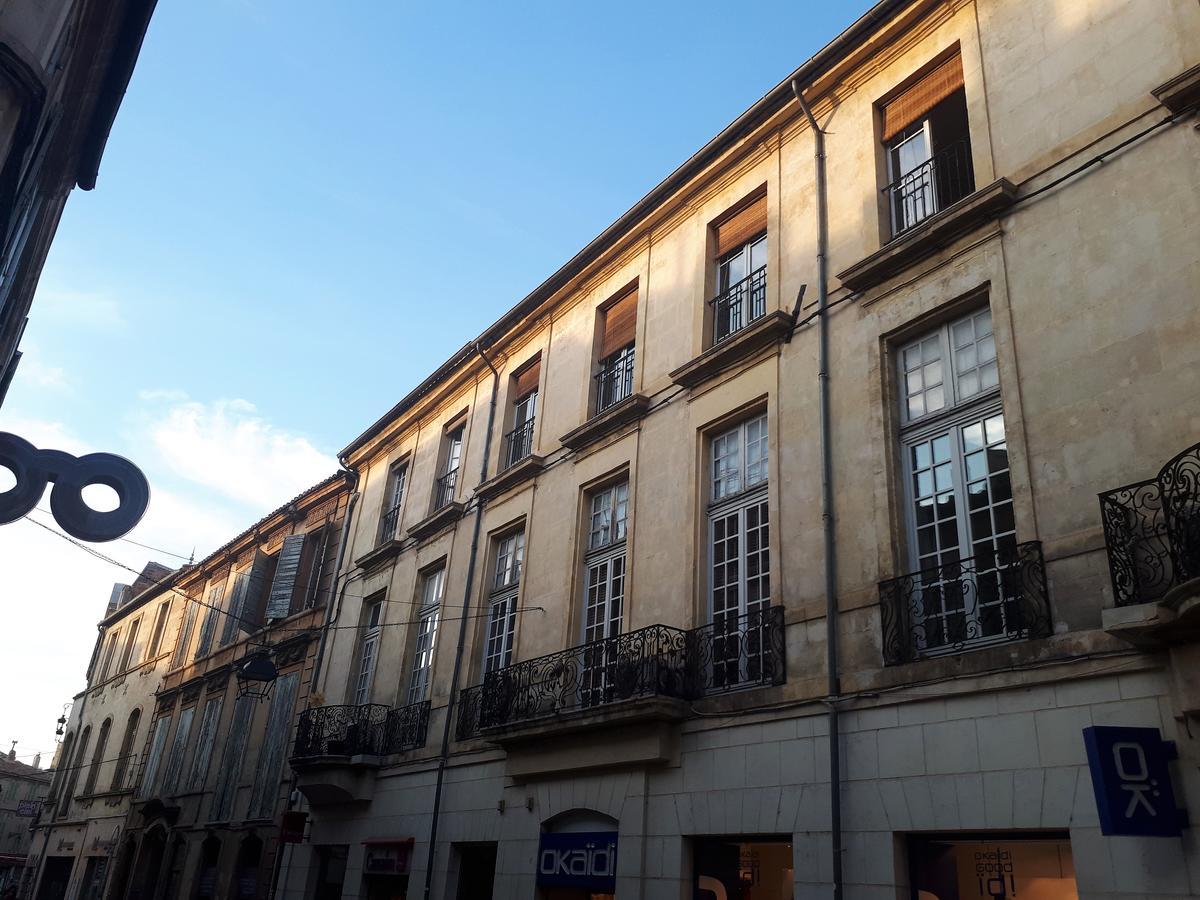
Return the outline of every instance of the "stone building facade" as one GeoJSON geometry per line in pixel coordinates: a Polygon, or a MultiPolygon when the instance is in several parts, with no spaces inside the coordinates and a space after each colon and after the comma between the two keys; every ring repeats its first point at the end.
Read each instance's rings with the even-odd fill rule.
{"type": "Polygon", "coordinates": [[[18,348],[44,261],[70,190],[95,188],[100,161],[110,130],[138,56],[156,0],[6,0],[0,4],[0,405],[20,359],[18,348]]]}
{"type": "Polygon", "coordinates": [[[26,876],[28,856],[32,838],[31,824],[48,792],[54,772],[40,769],[40,755],[35,757],[30,765],[16,759],[14,749],[5,757],[0,757],[0,892],[11,887],[21,887],[26,876]]]}
{"type": "Polygon", "coordinates": [[[280,898],[623,898],[1168,897],[1200,894],[1200,852],[1193,832],[1154,837],[1103,834],[1083,730],[1109,726],[1156,729],[1182,756],[1169,766],[1178,806],[1198,808],[1195,666],[1189,655],[1197,575],[1195,458],[1200,422],[1195,382],[1200,314],[1200,155],[1195,113],[1200,77],[1200,9],[1188,2],[883,1],[739,118],[542,285],[461,350],[342,452],[359,479],[336,612],[290,761],[309,821],[305,840],[284,854],[280,898]]]}

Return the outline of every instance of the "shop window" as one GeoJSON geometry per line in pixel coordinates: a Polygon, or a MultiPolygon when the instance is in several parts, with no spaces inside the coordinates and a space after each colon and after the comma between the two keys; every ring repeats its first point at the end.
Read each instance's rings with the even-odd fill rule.
{"type": "Polygon", "coordinates": [[[913,900],[1064,900],[1075,900],[1078,896],[1069,837],[1065,834],[1052,836],[1025,836],[1001,833],[992,836],[986,835],[940,836],[936,838],[911,837],[909,845],[910,869],[913,900]]]}
{"type": "Polygon", "coordinates": [[[773,839],[729,837],[696,840],[693,847],[694,869],[694,896],[700,900],[790,900],[793,896],[794,873],[792,843],[784,837],[773,839]]]}

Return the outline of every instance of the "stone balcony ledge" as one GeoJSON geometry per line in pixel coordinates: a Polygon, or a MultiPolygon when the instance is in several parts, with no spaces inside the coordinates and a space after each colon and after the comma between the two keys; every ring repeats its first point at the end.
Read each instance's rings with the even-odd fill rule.
{"type": "Polygon", "coordinates": [[[647,413],[650,403],[649,397],[640,393],[634,393],[600,413],[561,437],[560,442],[571,450],[580,450],[614,432],[625,425],[638,420],[647,413]]]}
{"type": "Polygon", "coordinates": [[[714,377],[735,364],[772,345],[782,342],[790,334],[795,322],[792,315],[783,311],[777,310],[768,313],[708,349],[682,366],[669,373],[669,377],[678,385],[689,388],[697,386],[714,377]]]}

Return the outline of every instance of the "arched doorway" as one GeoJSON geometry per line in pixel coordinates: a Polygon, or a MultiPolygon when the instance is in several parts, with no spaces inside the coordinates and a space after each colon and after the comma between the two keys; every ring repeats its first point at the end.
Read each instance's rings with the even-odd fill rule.
{"type": "Polygon", "coordinates": [[[166,848],[166,830],[161,826],[155,826],[146,831],[142,839],[134,869],[127,900],[153,900],[161,869],[166,848]]]}
{"type": "Polygon", "coordinates": [[[126,895],[129,880],[137,850],[137,842],[133,835],[128,835],[121,845],[120,849],[117,854],[116,861],[111,878],[111,886],[109,896],[115,900],[122,900],[126,895]]]}
{"type": "Polygon", "coordinates": [[[217,877],[219,860],[222,846],[220,839],[213,835],[209,835],[201,845],[200,861],[197,869],[193,900],[216,900],[217,894],[217,877]]]}
{"type": "Polygon", "coordinates": [[[233,895],[237,900],[254,900],[258,896],[259,868],[261,863],[263,844],[260,838],[252,834],[244,839],[239,850],[235,871],[235,881],[233,895]]]}
{"type": "Polygon", "coordinates": [[[540,900],[614,900],[618,841],[618,822],[610,816],[593,810],[577,809],[559,814],[544,822],[536,862],[537,882],[540,900]]]}

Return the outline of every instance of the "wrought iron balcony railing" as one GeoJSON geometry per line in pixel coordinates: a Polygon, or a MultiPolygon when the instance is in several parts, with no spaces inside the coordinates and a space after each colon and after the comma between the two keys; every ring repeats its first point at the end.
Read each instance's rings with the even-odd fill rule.
{"type": "Polygon", "coordinates": [[[456,736],[463,741],[488,728],[510,726],[545,718],[586,711],[608,704],[640,698],[661,697],[691,700],[710,694],[756,685],[783,683],[785,672],[782,606],[731,617],[688,631],[659,624],[515,664],[486,675],[482,683],[460,692],[456,736]]]}
{"type": "Polygon", "coordinates": [[[720,294],[709,301],[713,308],[713,340],[714,344],[726,339],[763,316],[766,310],[766,267],[764,266],[751,273],[745,278],[729,287],[720,294]]]}
{"type": "Polygon", "coordinates": [[[1167,463],[1154,478],[1128,485],[1100,494],[1100,502],[1115,603],[1120,606],[1158,601],[1177,585],[1200,577],[1200,443],[1183,451],[1167,463]]]}
{"type": "Polygon", "coordinates": [[[435,489],[434,508],[435,512],[447,506],[454,500],[458,471],[457,467],[447,472],[436,480],[435,489]]]}
{"type": "Polygon", "coordinates": [[[998,643],[1048,636],[1052,629],[1041,542],[1025,542],[1008,552],[977,556],[884,581],[879,583],[884,663],[892,665],[969,650],[998,643]]]}
{"type": "Polygon", "coordinates": [[[951,205],[974,191],[974,182],[970,143],[967,138],[948,145],[886,187],[882,191],[890,209],[893,239],[935,213],[951,205]]]}
{"type": "Polygon", "coordinates": [[[597,382],[596,399],[596,414],[601,413],[630,396],[633,390],[633,377],[635,354],[634,345],[629,346],[605,358],[600,364],[600,371],[594,376],[597,382]]]}
{"type": "Polygon", "coordinates": [[[394,539],[396,535],[400,516],[400,506],[397,506],[385,513],[381,520],[379,540],[379,544],[385,544],[394,539]]]}
{"type": "Polygon", "coordinates": [[[504,469],[508,469],[532,455],[534,418],[530,418],[505,435],[504,469]]]}
{"type": "Polygon", "coordinates": [[[424,746],[429,718],[429,700],[394,709],[381,704],[323,706],[305,710],[300,717],[292,758],[308,758],[328,756],[386,755],[424,746]]]}

